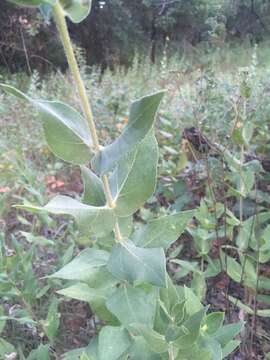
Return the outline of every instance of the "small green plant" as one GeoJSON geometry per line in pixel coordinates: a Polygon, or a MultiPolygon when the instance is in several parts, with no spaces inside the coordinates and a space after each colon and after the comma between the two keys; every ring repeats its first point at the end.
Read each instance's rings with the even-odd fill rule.
{"type": "MultiPolygon", "coordinates": [[[[196,359],[215,360],[224,359],[238,347],[239,341],[233,339],[241,330],[242,322],[223,326],[224,314],[219,312],[207,314],[208,307],[204,307],[191,289],[173,284],[166,270],[166,262],[165,251],[183,232],[187,223],[193,216],[194,211],[175,212],[153,220],[135,230],[132,223],[132,216],[154,192],[157,180],[158,148],[153,128],[158,108],[165,91],[160,91],[137,100],[131,106],[128,123],[119,137],[109,145],[101,146],[96,129],[91,107],[86,94],[86,90],[80,74],[67,28],[65,17],[76,23],[82,21],[90,11],[91,1],[35,0],[15,0],[18,5],[49,7],[52,11],[64,48],[83,111],[83,115],[68,105],[58,101],[48,101],[35,99],[9,85],[0,85],[3,90],[31,104],[37,108],[42,122],[47,143],[54,154],[67,162],[80,166],[85,190],[81,199],[58,195],[45,206],[37,206],[26,204],[16,207],[35,213],[45,213],[71,216],[75,220],[81,236],[92,240],[93,246],[84,250],[69,263],[50,276],[51,279],[61,279],[65,281],[65,287],[58,294],[88,302],[96,315],[105,324],[86,348],[77,349],[64,355],[64,359],[115,360],[167,359],[172,360],[196,359]]],[[[57,299],[50,306],[46,320],[41,324],[48,338],[53,340],[58,327],[53,315],[57,313],[57,299]]],[[[39,357],[43,352],[48,358],[48,348],[41,345],[29,358],[39,357]]],[[[199,243],[201,256],[206,256],[207,252],[199,243]]],[[[4,354],[10,351],[9,345],[4,343],[7,347],[4,354]]]]}

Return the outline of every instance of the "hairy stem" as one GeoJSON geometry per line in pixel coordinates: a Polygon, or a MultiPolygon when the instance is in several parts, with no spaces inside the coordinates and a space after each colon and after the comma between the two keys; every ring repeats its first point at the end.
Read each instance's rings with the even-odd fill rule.
{"type": "MultiPolygon", "coordinates": [[[[67,59],[69,67],[75,83],[81,103],[81,107],[88,122],[92,138],[95,151],[97,152],[100,150],[100,146],[95,124],[91,107],[90,103],[88,99],[86,89],[80,73],[79,67],[75,56],[71,41],[66,22],[64,13],[58,1],[53,8],[54,15],[55,21],[57,26],[67,59]]],[[[102,175],[102,180],[107,203],[110,208],[114,208],[115,206],[109,185],[108,177],[106,175],[102,175]]],[[[114,233],[115,231],[115,237],[117,241],[121,241],[122,237],[118,223],[116,223],[114,233]]]]}

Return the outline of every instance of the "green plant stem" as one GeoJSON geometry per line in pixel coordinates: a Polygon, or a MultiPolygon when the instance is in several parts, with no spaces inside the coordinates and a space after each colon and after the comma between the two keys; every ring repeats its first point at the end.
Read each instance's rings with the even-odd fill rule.
{"type": "Polygon", "coordinates": [[[243,223],[243,196],[242,194],[244,190],[243,173],[242,166],[243,168],[244,160],[244,147],[245,146],[241,145],[240,154],[240,190],[239,207],[239,213],[240,227],[242,227],[243,223]]]}
{"type": "MultiPolygon", "coordinates": [[[[88,99],[86,89],[80,73],[79,67],[75,56],[66,22],[64,13],[58,1],[53,8],[54,16],[55,20],[65,52],[70,70],[75,82],[83,111],[86,118],[88,122],[92,138],[95,151],[97,152],[100,150],[100,146],[95,124],[91,107],[90,103],[88,99]]],[[[102,175],[102,180],[107,203],[110,208],[114,208],[115,206],[109,185],[108,177],[106,175],[102,175]]],[[[116,240],[121,242],[122,238],[118,222],[115,226],[115,236],[116,240]]]]}
{"type": "Polygon", "coordinates": [[[174,353],[172,344],[169,344],[168,355],[169,353],[169,360],[174,360],[175,358],[174,357],[174,353]]]}

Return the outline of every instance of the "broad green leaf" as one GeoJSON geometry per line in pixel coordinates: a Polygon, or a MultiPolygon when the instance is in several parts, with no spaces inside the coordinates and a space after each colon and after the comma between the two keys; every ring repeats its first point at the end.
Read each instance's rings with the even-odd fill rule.
{"type": "Polygon", "coordinates": [[[212,360],[222,360],[223,357],[222,348],[218,341],[217,341],[214,339],[210,338],[205,341],[210,352],[212,356],[212,360]]]}
{"type": "Polygon", "coordinates": [[[228,342],[230,343],[225,344],[227,345],[222,349],[222,359],[224,359],[230,354],[235,351],[238,346],[240,345],[241,341],[233,340],[228,342]]]}
{"type": "Polygon", "coordinates": [[[84,250],[68,264],[58,271],[49,277],[62,279],[67,280],[71,280],[88,281],[92,274],[90,274],[94,272],[107,264],[108,259],[109,255],[108,253],[104,251],[90,248],[84,250]]]}
{"type": "Polygon", "coordinates": [[[243,127],[242,133],[243,139],[245,143],[245,144],[248,148],[250,141],[251,141],[254,130],[254,123],[251,121],[246,121],[243,127]]]}
{"type": "Polygon", "coordinates": [[[222,347],[224,347],[238,334],[239,334],[243,326],[243,322],[237,322],[239,323],[235,323],[227,325],[226,325],[221,328],[215,333],[214,338],[220,343],[222,347]]]}
{"type": "Polygon", "coordinates": [[[13,352],[15,352],[15,347],[11,344],[5,340],[1,338],[0,339],[0,358],[6,359],[6,356],[4,356],[13,352]]]}
{"type": "Polygon", "coordinates": [[[79,360],[81,355],[85,354],[88,358],[90,360],[98,360],[98,339],[99,338],[96,337],[92,338],[88,346],[83,348],[76,349],[68,352],[63,355],[63,360],[79,360]]]}
{"type": "Polygon", "coordinates": [[[161,360],[161,356],[160,355],[155,353],[150,350],[148,345],[144,338],[140,336],[137,336],[133,338],[133,343],[129,350],[129,353],[132,360],[161,360]]]}
{"type": "Polygon", "coordinates": [[[68,215],[72,216],[75,220],[81,233],[87,235],[92,232],[98,236],[105,236],[111,232],[115,224],[116,219],[114,215],[113,210],[105,206],[103,207],[96,207],[84,204],[68,196],[59,195],[49,201],[49,203],[43,207],[27,205],[17,205],[16,207],[21,209],[35,213],[42,212],[42,211],[47,212],[51,214],[62,215],[68,215]]]}
{"type": "Polygon", "coordinates": [[[99,360],[118,360],[121,355],[127,351],[131,344],[131,340],[128,333],[124,328],[120,327],[105,326],[101,330],[99,334],[98,341],[98,348],[99,360]]]}
{"type": "Polygon", "coordinates": [[[43,344],[39,345],[37,349],[32,350],[27,358],[27,360],[50,360],[50,345],[48,344],[46,345],[43,344]]]}
{"type": "Polygon", "coordinates": [[[206,326],[206,330],[207,334],[215,334],[221,327],[223,323],[224,319],[224,313],[222,312],[214,312],[212,313],[207,315],[205,321],[206,326]]]}
{"type": "Polygon", "coordinates": [[[53,297],[49,307],[47,316],[46,320],[42,321],[42,326],[43,328],[45,333],[52,343],[57,334],[60,323],[60,314],[58,311],[59,300],[55,297],[53,297]]]}
{"type": "Polygon", "coordinates": [[[60,4],[66,16],[70,18],[70,20],[74,23],[79,23],[85,19],[89,14],[91,9],[92,0],[60,0],[60,4]]]}
{"type": "Polygon", "coordinates": [[[204,274],[196,272],[194,274],[193,272],[193,277],[191,282],[191,286],[199,300],[202,301],[205,297],[207,289],[206,279],[205,278],[204,274]]]}
{"type": "Polygon", "coordinates": [[[114,290],[114,286],[103,288],[99,288],[97,289],[89,287],[86,283],[78,283],[64,289],[58,291],[57,293],[77,300],[84,301],[89,303],[93,312],[102,320],[108,322],[112,321],[117,323],[117,321],[108,310],[105,304],[107,300],[114,290]]]}
{"type": "Polygon", "coordinates": [[[130,329],[136,332],[144,338],[149,348],[154,352],[160,354],[158,353],[163,353],[167,351],[168,349],[168,345],[166,341],[164,336],[153,330],[153,329],[142,324],[131,324],[130,329]]]}
{"type": "Polygon", "coordinates": [[[165,304],[166,308],[170,312],[173,307],[179,302],[184,301],[184,297],[180,299],[180,297],[176,287],[173,283],[171,279],[167,273],[166,278],[166,288],[161,288],[160,291],[160,300],[165,304]]]}
{"type": "Polygon", "coordinates": [[[161,287],[166,287],[166,260],[164,252],[161,248],[146,249],[137,247],[129,241],[117,244],[113,247],[111,255],[108,262],[108,270],[117,278],[121,280],[126,280],[130,282],[146,282],[161,287]]]}
{"type": "Polygon", "coordinates": [[[172,311],[172,315],[174,319],[174,320],[177,325],[182,324],[182,323],[186,317],[186,308],[185,304],[186,302],[185,300],[183,301],[178,303],[173,306],[172,311]]]}
{"type": "Polygon", "coordinates": [[[173,342],[174,346],[180,349],[185,349],[191,347],[196,341],[200,334],[200,331],[201,325],[205,316],[206,309],[202,309],[194,314],[189,318],[185,321],[181,327],[182,331],[182,334],[173,342]]]}
{"type": "Polygon", "coordinates": [[[46,4],[54,5],[56,1],[57,0],[7,0],[10,2],[20,6],[32,7],[36,7],[41,5],[46,4]]]}
{"type": "Polygon", "coordinates": [[[124,286],[125,287],[117,289],[115,293],[107,300],[107,307],[119,320],[124,326],[128,326],[132,323],[139,323],[147,325],[151,327],[153,326],[156,310],[157,298],[157,294],[155,291],[148,293],[139,288],[136,288],[124,286]]]}
{"type": "Polygon", "coordinates": [[[182,349],[179,351],[175,360],[213,360],[211,354],[211,352],[207,349],[202,348],[195,344],[190,348],[186,349],[182,349]]]}
{"type": "Polygon", "coordinates": [[[164,90],[150,95],[146,96],[134,102],[131,106],[128,124],[121,135],[111,144],[103,148],[93,159],[93,165],[97,173],[103,174],[111,170],[120,159],[132,150],[134,146],[141,142],[152,128],[155,121],[156,113],[160,103],[164,95],[164,90]]]}
{"type": "Polygon", "coordinates": [[[89,205],[98,206],[102,206],[106,204],[106,200],[101,179],[94,174],[90,169],[84,166],[81,166],[81,173],[83,181],[84,186],[84,190],[82,202],[89,205]]]}
{"type": "Polygon", "coordinates": [[[162,217],[151,221],[146,225],[135,232],[132,237],[132,241],[138,246],[147,247],[163,247],[164,249],[168,248],[171,244],[177,240],[178,238],[184,231],[188,221],[193,217],[193,211],[185,211],[179,213],[162,217]]]}
{"type": "Polygon", "coordinates": [[[158,146],[152,130],[139,145],[132,152],[121,159],[110,178],[110,183],[115,204],[116,204],[115,210],[116,216],[127,216],[132,214],[138,210],[153,193],[155,189],[156,185],[158,154],[158,146]]]}
{"type": "Polygon", "coordinates": [[[193,290],[185,286],[184,289],[184,294],[186,302],[186,310],[189,315],[192,315],[199,312],[203,307],[200,301],[196,295],[194,294],[193,290]]]}
{"type": "Polygon", "coordinates": [[[92,141],[88,124],[84,118],[73,108],[63,103],[54,101],[45,101],[32,99],[13,87],[8,85],[0,84],[1,88],[8,93],[27,101],[37,108],[42,122],[47,143],[54,154],[65,161],[77,164],[83,164],[89,161],[91,157],[91,153],[92,141]]]}
{"type": "Polygon", "coordinates": [[[242,269],[241,265],[234,259],[226,254],[225,255],[222,251],[221,253],[221,256],[224,270],[228,272],[227,273],[235,282],[240,283],[241,279],[242,269]]]}

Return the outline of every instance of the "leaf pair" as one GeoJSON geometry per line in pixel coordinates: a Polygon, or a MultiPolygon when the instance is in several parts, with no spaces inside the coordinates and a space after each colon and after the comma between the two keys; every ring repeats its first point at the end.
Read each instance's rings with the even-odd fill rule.
{"type": "MultiPolygon", "coordinates": [[[[92,140],[88,124],[86,120],[74,109],[64,103],[56,101],[46,101],[33,99],[10,85],[0,84],[0,86],[4,91],[30,103],[37,108],[41,118],[45,132],[45,136],[49,146],[54,154],[64,160],[76,164],[84,164],[90,161],[92,154],[93,156],[92,140]]],[[[138,100],[132,104],[130,114],[129,121],[121,136],[111,144],[103,148],[93,159],[93,165],[98,173],[103,174],[111,170],[122,159],[136,147],[143,140],[153,127],[157,110],[164,93],[165,92],[161,91],[138,100]]]]}

